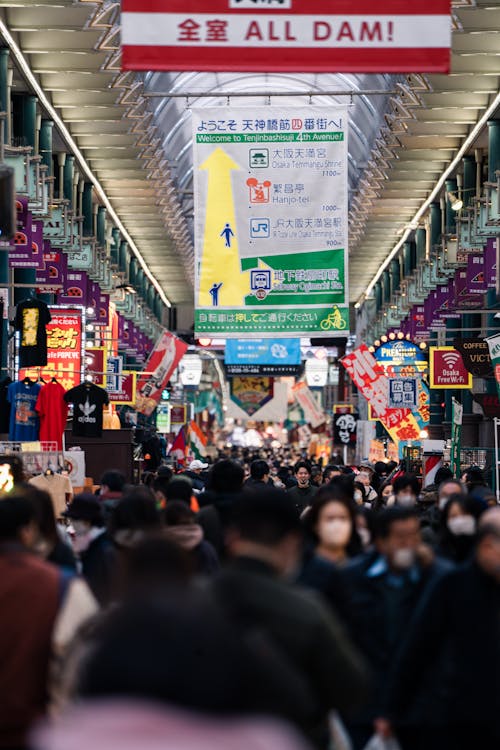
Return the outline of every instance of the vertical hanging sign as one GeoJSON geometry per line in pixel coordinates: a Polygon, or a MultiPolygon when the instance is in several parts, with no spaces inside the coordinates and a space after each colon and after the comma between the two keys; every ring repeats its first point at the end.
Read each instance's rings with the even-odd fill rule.
{"type": "Polygon", "coordinates": [[[254,337],[345,336],[348,331],[347,250],[347,108],[308,107],[303,109],[268,107],[224,110],[216,107],[193,110],[196,274],[195,308],[195,331],[198,336],[254,337]]]}
{"type": "Polygon", "coordinates": [[[493,368],[497,389],[499,400],[500,398],[500,333],[499,333],[485,339],[489,347],[491,360],[493,368]]]}
{"type": "Polygon", "coordinates": [[[450,464],[450,468],[455,477],[459,477],[460,473],[461,447],[461,437],[463,414],[463,407],[454,397],[452,400],[452,422],[451,443],[450,464]]]}

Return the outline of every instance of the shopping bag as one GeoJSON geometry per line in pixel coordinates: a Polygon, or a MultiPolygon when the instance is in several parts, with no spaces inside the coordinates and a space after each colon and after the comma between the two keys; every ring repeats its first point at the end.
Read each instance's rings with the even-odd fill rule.
{"type": "Polygon", "coordinates": [[[393,737],[389,738],[385,738],[378,734],[374,734],[365,747],[364,750],[402,750],[397,740],[393,737]]]}

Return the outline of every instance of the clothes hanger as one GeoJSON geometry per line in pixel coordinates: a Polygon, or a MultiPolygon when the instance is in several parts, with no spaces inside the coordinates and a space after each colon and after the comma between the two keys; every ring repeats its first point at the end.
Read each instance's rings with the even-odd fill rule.
{"type": "Polygon", "coordinates": [[[27,386],[30,386],[34,384],[34,383],[27,375],[21,382],[27,386]]]}

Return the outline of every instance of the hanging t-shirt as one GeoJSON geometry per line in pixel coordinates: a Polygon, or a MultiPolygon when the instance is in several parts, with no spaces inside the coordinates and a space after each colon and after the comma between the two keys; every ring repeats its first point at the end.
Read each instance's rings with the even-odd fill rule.
{"type": "Polygon", "coordinates": [[[59,518],[67,508],[67,500],[71,501],[73,494],[73,489],[71,481],[67,475],[53,474],[48,475],[42,474],[29,479],[29,483],[38,488],[47,492],[51,498],[56,518],[59,518]]]}
{"type": "Polygon", "coordinates": [[[81,384],[66,393],[64,397],[65,401],[74,404],[72,430],[72,435],[80,437],[101,437],[103,425],[103,406],[108,404],[109,400],[107,392],[103,389],[93,384],[81,384]]]}
{"type": "Polygon", "coordinates": [[[25,385],[24,381],[18,381],[10,384],[7,393],[7,399],[11,406],[11,410],[9,432],[9,440],[23,442],[32,442],[39,440],[39,419],[35,407],[41,387],[39,383],[31,382],[25,385]]]}
{"type": "Polygon", "coordinates": [[[42,386],[35,407],[40,419],[40,441],[45,442],[56,442],[58,450],[62,450],[62,439],[66,423],[68,411],[68,406],[64,399],[65,391],[61,384],[55,380],[42,386]]]}
{"type": "Polygon", "coordinates": [[[25,300],[17,305],[15,323],[15,329],[20,332],[19,355],[19,361],[20,367],[32,367],[45,366],[47,362],[47,337],[46,326],[51,320],[49,308],[44,302],[34,298],[25,300]]]}
{"type": "Polygon", "coordinates": [[[0,433],[5,434],[9,433],[10,423],[11,406],[8,400],[7,401],[8,388],[12,381],[11,377],[6,377],[0,381],[0,433]]]}

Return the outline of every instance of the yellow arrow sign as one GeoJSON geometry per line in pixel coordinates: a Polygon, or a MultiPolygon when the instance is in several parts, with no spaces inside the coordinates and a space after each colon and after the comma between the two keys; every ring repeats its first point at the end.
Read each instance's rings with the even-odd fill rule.
{"type": "Polygon", "coordinates": [[[208,182],[205,223],[198,302],[199,307],[233,306],[237,307],[245,304],[245,296],[250,293],[248,273],[241,270],[232,184],[232,172],[241,170],[239,166],[222,148],[217,147],[198,169],[208,171],[208,182]]]}

